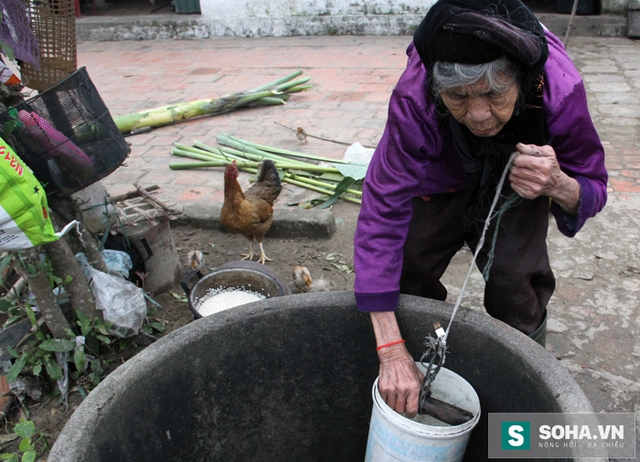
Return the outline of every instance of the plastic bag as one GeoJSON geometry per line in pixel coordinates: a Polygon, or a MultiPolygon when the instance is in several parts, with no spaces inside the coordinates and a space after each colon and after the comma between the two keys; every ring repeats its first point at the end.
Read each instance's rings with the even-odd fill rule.
{"type": "Polygon", "coordinates": [[[125,279],[129,277],[129,273],[133,266],[132,260],[129,254],[125,252],[111,249],[103,249],[101,254],[110,273],[115,273],[119,274],[125,279]]]}
{"type": "MultiPolygon", "coordinates": [[[[128,280],[129,273],[133,266],[133,265],[130,255],[125,252],[111,249],[105,249],[100,252],[110,275],[119,275],[128,280]]],[[[89,270],[90,265],[84,252],[78,252],[75,257],[88,281],[90,281],[92,276],[89,270]]]]}
{"type": "Polygon", "coordinates": [[[107,274],[87,265],[86,270],[90,275],[90,287],[96,301],[96,308],[102,311],[105,320],[113,324],[109,331],[119,337],[130,337],[136,335],[142,326],[147,313],[147,306],[143,289],[117,275],[107,274]]]}
{"type": "Polygon", "coordinates": [[[44,189],[29,167],[18,157],[10,146],[0,137],[0,251],[26,249],[56,241],[59,237],[55,232],[49,215],[47,198],[44,189]]]}

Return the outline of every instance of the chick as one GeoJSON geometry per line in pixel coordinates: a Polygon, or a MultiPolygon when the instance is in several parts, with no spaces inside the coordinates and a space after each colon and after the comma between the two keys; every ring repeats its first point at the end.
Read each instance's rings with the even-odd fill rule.
{"type": "Polygon", "coordinates": [[[187,260],[187,266],[193,271],[202,269],[204,265],[204,255],[201,251],[197,250],[192,250],[188,253],[187,260]]]}
{"type": "Polygon", "coordinates": [[[293,266],[292,274],[294,283],[296,287],[301,293],[308,292],[311,290],[311,286],[313,281],[310,274],[309,270],[305,267],[300,265],[293,266]]]}
{"type": "Polygon", "coordinates": [[[307,142],[307,135],[305,131],[302,127],[298,127],[297,129],[296,136],[300,141],[301,142],[307,142]]]}

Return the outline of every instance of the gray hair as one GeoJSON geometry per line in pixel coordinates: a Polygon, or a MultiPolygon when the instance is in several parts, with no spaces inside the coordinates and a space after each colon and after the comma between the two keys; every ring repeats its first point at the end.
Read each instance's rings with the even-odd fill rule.
{"type": "Polygon", "coordinates": [[[520,83],[523,75],[522,71],[519,66],[505,56],[488,63],[478,64],[464,64],[444,62],[438,61],[434,63],[432,72],[431,81],[432,93],[436,99],[441,100],[441,96],[442,92],[458,87],[472,85],[481,80],[486,80],[489,85],[491,90],[500,93],[506,91],[513,82],[520,83]]]}

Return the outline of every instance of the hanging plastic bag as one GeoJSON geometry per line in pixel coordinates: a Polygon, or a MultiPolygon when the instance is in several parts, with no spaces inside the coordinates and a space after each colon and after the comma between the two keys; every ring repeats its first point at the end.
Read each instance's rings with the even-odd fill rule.
{"type": "Polygon", "coordinates": [[[147,307],[143,289],[118,276],[107,274],[90,266],[90,271],[92,275],[90,286],[96,300],[96,308],[102,311],[104,319],[113,324],[110,330],[112,334],[121,337],[130,337],[136,335],[142,326],[147,313],[147,307]]]}
{"type": "Polygon", "coordinates": [[[133,266],[132,260],[129,254],[125,252],[111,249],[103,249],[101,254],[110,273],[112,274],[117,273],[126,279],[129,277],[129,273],[133,266]]]}
{"type": "Polygon", "coordinates": [[[44,189],[29,167],[20,159],[14,151],[4,140],[0,137],[0,251],[27,249],[55,241],[60,237],[55,233],[49,214],[47,198],[44,189]]]}
{"type": "Polygon", "coordinates": [[[111,323],[110,333],[123,338],[137,335],[147,314],[147,306],[143,290],[120,276],[105,273],[94,268],[88,264],[84,265],[81,264],[82,269],[89,277],[90,286],[96,302],[96,308],[102,311],[104,320],[111,323]]]}

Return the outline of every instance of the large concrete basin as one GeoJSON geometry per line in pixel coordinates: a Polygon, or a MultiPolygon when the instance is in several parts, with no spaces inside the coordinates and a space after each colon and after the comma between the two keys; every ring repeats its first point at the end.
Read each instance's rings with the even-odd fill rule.
{"type": "MultiPolygon", "coordinates": [[[[369,315],[357,311],[353,292],[328,292],[277,297],[234,308],[190,323],[156,342],[113,372],[87,397],[67,423],[51,451],[49,462],[150,461],[363,461],[372,406],[371,389],[379,368],[369,315]]],[[[569,373],[551,354],[522,334],[483,313],[461,308],[451,329],[446,367],[464,377],[478,391],[483,415],[470,440],[464,461],[479,461],[487,459],[487,415],[491,412],[593,412],[588,399],[569,373]]],[[[449,323],[451,304],[402,295],[397,313],[407,345],[417,361],[422,353],[424,337],[433,331],[433,322],[449,323]]]]}

